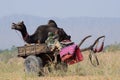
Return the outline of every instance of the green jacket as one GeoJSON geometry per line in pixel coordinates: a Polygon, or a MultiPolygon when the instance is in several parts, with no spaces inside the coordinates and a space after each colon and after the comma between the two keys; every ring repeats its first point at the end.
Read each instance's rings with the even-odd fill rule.
{"type": "Polygon", "coordinates": [[[56,39],[57,41],[59,36],[57,35],[59,34],[54,34],[53,32],[49,32],[48,35],[48,37],[46,41],[45,42],[48,46],[53,45],[56,39]]]}

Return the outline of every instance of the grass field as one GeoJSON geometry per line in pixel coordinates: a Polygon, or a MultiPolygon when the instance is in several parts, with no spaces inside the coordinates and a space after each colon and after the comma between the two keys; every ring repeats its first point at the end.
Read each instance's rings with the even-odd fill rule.
{"type": "Polygon", "coordinates": [[[24,60],[21,58],[16,58],[16,57],[11,59],[10,58],[8,62],[0,61],[0,80],[120,80],[120,51],[116,51],[114,52],[105,52],[99,53],[97,54],[100,62],[100,65],[96,67],[92,66],[88,58],[88,54],[90,53],[87,52],[83,53],[84,59],[83,61],[79,63],[74,65],[70,65],[68,68],[68,71],[66,73],[58,71],[54,71],[45,76],[39,77],[33,74],[29,74],[29,75],[24,72],[24,64],[23,66],[24,60]]]}

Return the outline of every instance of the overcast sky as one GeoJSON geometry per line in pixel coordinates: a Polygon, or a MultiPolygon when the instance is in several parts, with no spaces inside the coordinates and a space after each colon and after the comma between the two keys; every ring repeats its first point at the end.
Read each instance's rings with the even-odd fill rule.
{"type": "Polygon", "coordinates": [[[33,15],[43,17],[58,17],[62,18],[67,17],[79,17],[83,16],[96,17],[120,17],[120,0],[0,0],[0,17],[16,14],[20,14],[33,15]]]}
{"type": "MultiPolygon", "coordinates": [[[[30,15],[34,16],[50,18],[53,17],[63,18],[74,17],[119,17],[120,19],[120,0],[0,0],[0,20],[6,16],[15,15],[30,15]]],[[[0,37],[2,41],[0,41],[0,45],[0,49],[2,48],[4,49],[9,47],[5,41],[6,39],[1,36],[4,36],[2,32],[3,28],[1,26],[0,28],[0,37]],[[2,44],[3,46],[2,42],[3,43],[7,45],[4,47],[1,46],[2,44]]],[[[6,31],[7,33],[7,30],[6,31]]],[[[9,32],[8,33],[9,35],[9,32]]]]}

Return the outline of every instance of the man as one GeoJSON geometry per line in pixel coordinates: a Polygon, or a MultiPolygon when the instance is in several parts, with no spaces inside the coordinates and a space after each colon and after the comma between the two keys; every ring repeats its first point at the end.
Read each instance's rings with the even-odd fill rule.
{"type": "Polygon", "coordinates": [[[48,37],[46,41],[45,42],[52,52],[56,47],[58,50],[61,50],[62,46],[60,42],[59,42],[58,29],[55,33],[51,32],[48,33],[48,37]]]}

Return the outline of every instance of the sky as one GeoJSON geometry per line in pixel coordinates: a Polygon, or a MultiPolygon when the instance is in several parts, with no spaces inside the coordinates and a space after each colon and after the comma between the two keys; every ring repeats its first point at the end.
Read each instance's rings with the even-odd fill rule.
{"type": "MultiPolygon", "coordinates": [[[[120,19],[120,0],[0,0],[0,19],[6,16],[15,15],[29,15],[43,17],[49,18],[50,17],[66,18],[73,17],[119,17],[120,19]]],[[[0,49],[2,48],[4,49],[9,47],[0,47],[0,49]]],[[[1,42],[0,40],[0,44],[2,44],[2,41],[1,42]]],[[[0,27],[1,30],[0,31],[3,29],[0,27]]],[[[2,37],[1,36],[1,41],[2,39],[2,37]]]]}
{"type": "Polygon", "coordinates": [[[70,17],[79,17],[83,16],[94,17],[120,17],[120,0],[0,0],[0,17],[7,16],[7,15],[20,14],[33,15],[43,17],[57,17],[61,18],[70,17]]]}

